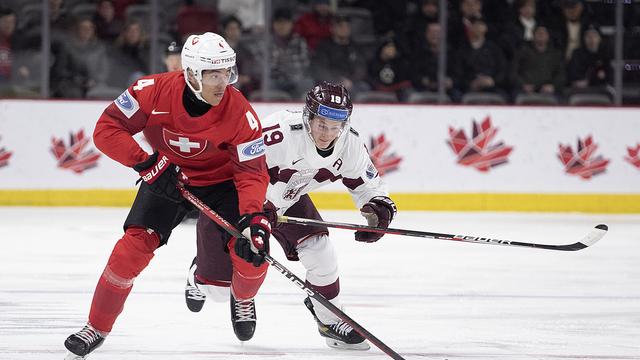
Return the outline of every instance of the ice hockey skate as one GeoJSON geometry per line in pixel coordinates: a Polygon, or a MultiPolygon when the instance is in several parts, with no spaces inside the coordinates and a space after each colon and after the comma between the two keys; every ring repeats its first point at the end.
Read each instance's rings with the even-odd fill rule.
{"type": "Polygon", "coordinates": [[[319,334],[324,337],[328,346],[333,348],[347,350],[368,350],[370,347],[367,341],[356,331],[346,323],[341,320],[333,324],[325,324],[320,321],[316,315],[311,299],[307,297],[303,302],[312,314],[318,325],[319,334]]]}
{"type": "Polygon", "coordinates": [[[206,295],[201,291],[200,291],[196,285],[195,275],[196,265],[196,259],[194,258],[189,270],[186,287],[185,288],[185,298],[187,306],[191,312],[198,312],[202,309],[206,299],[206,295]]]}
{"type": "Polygon", "coordinates": [[[231,293],[230,299],[231,307],[231,318],[234,332],[239,340],[244,341],[250,340],[254,335],[256,324],[256,315],[254,299],[250,299],[241,301],[237,301],[231,293]]]}
{"type": "Polygon", "coordinates": [[[65,359],[66,360],[77,360],[86,359],[90,353],[102,345],[105,338],[101,333],[88,324],[83,329],[76,333],[71,335],[66,339],[64,344],[69,352],[65,359]]]}

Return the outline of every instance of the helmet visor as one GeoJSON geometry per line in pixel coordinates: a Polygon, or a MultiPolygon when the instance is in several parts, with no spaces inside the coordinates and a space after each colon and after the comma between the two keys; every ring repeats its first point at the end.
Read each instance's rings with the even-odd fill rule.
{"type": "Polygon", "coordinates": [[[231,68],[219,69],[203,70],[202,75],[202,84],[209,86],[215,86],[221,83],[228,84],[232,84],[236,82],[238,77],[237,68],[234,64],[231,68]]]}

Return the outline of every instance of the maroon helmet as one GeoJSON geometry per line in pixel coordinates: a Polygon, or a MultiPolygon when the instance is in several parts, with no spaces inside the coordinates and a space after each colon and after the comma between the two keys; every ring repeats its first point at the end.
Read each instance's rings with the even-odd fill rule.
{"type": "Polygon", "coordinates": [[[322,82],[307,92],[303,116],[303,122],[310,139],[315,143],[312,133],[311,121],[313,121],[314,117],[319,116],[326,120],[339,123],[342,128],[330,146],[323,150],[332,149],[337,143],[339,148],[345,143],[347,130],[350,126],[350,118],[353,106],[348,90],[344,86],[326,82],[322,82]]]}
{"type": "Polygon", "coordinates": [[[306,99],[305,110],[308,114],[319,115],[330,120],[348,122],[353,107],[348,90],[343,86],[326,82],[322,82],[306,93],[306,99]]]}

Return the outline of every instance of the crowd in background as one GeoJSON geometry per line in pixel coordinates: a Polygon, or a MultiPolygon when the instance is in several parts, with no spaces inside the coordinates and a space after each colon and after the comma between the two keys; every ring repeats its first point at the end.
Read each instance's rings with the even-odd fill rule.
{"type": "MultiPolygon", "coordinates": [[[[331,3],[327,0],[273,0],[270,28],[270,49],[263,47],[265,27],[264,0],[160,0],[159,54],[149,55],[150,5],[144,0],[50,0],[51,54],[49,68],[50,95],[57,98],[114,98],[128,85],[154,68],[163,71],[179,69],[180,44],[190,34],[212,31],[223,35],[236,52],[240,77],[236,86],[250,99],[299,101],[306,88],[321,80],[340,82],[351,90],[356,101],[401,102],[419,102],[420,94],[432,94],[437,91],[438,59],[441,47],[438,0],[342,0],[331,3]],[[262,92],[264,59],[268,59],[269,92],[262,92]]],[[[612,97],[613,70],[612,66],[615,1],[555,0],[448,0],[448,14],[445,86],[450,102],[467,102],[471,94],[482,94],[480,98],[490,102],[522,103],[525,98],[564,103],[574,94],[598,94],[608,98],[612,97]]],[[[19,97],[37,96],[40,82],[41,1],[3,0],[0,9],[0,95],[19,97]]],[[[625,1],[624,24],[624,58],[629,60],[624,72],[625,89],[631,89],[624,103],[640,103],[640,2],[625,1]],[[634,85],[638,90],[638,98],[633,96],[634,85]]],[[[423,96],[425,102],[435,97],[423,96]]]]}

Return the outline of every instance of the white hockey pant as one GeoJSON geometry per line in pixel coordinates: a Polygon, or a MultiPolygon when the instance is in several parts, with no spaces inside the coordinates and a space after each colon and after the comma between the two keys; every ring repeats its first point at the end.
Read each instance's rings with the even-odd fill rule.
{"type": "MultiPolygon", "coordinates": [[[[298,257],[306,270],[306,280],[310,283],[317,286],[326,286],[338,281],[338,272],[337,255],[333,246],[327,235],[315,235],[302,242],[297,248],[298,257]]],[[[323,306],[315,299],[311,298],[316,315],[323,324],[332,324],[338,322],[339,318],[323,306]]],[[[341,309],[339,295],[330,300],[332,304],[341,309]]]]}
{"type": "Polygon", "coordinates": [[[226,287],[206,284],[200,284],[195,281],[195,272],[197,267],[195,264],[190,268],[189,275],[189,283],[196,286],[199,290],[205,294],[207,298],[215,302],[222,302],[229,301],[230,293],[230,287],[226,287]]]}

